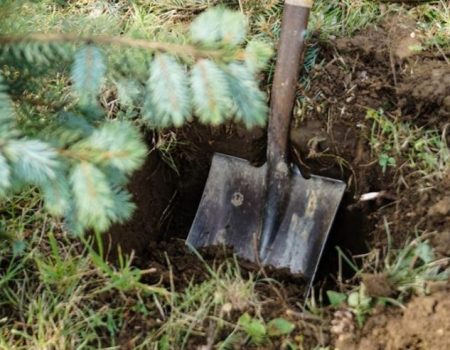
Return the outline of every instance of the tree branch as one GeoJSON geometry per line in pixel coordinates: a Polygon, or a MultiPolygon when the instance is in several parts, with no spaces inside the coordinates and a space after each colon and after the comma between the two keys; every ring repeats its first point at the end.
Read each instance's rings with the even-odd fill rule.
{"type": "MultiPolygon", "coordinates": [[[[31,33],[22,35],[0,35],[0,45],[5,45],[26,42],[55,43],[74,43],[78,44],[82,43],[86,44],[90,43],[100,45],[113,45],[157,51],[170,53],[179,56],[189,56],[197,59],[202,58],[207,58],[218,59],[224,56],[220,50],[206,49],[202,49],[191,45],[157,42],[121,36],[109,36],[105,35],[91,36],[81,36],[70,33],[31,33]]],[[[238,57],[243,55],[237,54],[238,57]]]]}

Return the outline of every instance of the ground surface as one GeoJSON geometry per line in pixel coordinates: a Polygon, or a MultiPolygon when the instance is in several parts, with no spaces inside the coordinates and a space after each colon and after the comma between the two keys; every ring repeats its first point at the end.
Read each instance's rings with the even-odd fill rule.
{"type": "MultiPolygon", "coordinates": [[[[171,292],[170,297],[160,291],[149,296],[139,292],[129,295],[129,289],[110,290],[104,295],[87,283],[90,294],[78,296],[77,288],[69,289],[77,299],[74,309],[78,311],[79,300],[88,299],[96,313],[102,315],[106,308],[117,309],[125,317],[115,324],[112,316],[98,321],[93,327],[101,340],[87,340],[92,347],[108,344],[123,349],[134,349],[147,334],[153,335],[147,348],[224,349],[428,349],[450,349],[450,285],[447,280],[433,281],[433,276],[449,268],[450,246],[450,176],[448,152],[450,117],[450,54],[437,46],[426,46],[427,37],[407,11],[399,10],[382,14],[383,20],[347,36],[338,35],[320,39],[320,27],[309,40],[310,51],[308,70],[299,81],[299,90],[291,130],[291,158],[306,174],[316,174],[343,179],[349,186],[332,230],[312,296],[306,299],[303,281],[298,277],[253,263],[234,259],[230,250],[214,248],[201,251],[202,259],[188,251],[184,242],[201,197],[213,152],[219,152],[244,158],[255,164],[264,162],[266,143],[264,129],[246,130],[237,124],[213,128],[192,123],[180,129],[148,134],[147,141],[152,150],[144,167],[135,174],[129,187],[138,208],[130,222],[112,227],[104,240],[108,258],[117,263],[117,244],[126,252],[136,252],[133,264],[143,271],[141,283],[171,292]],[[246,313],[267,325],[273,319],[281,318],[296,326],[294,331],[259,343],[251,335],[255,329],[247,329],[240,317],[246,313]],[[334,290],[342,300],[338,303],[325,295],[328,290],[334,290]],[[356,295],[357,302],[349,300],[356,295]]],[[[20,307],[6,299],[0,306],[0,311],[17,316],[16,332],[11,339],[33,332],[29,327],[20,307]]],[[[130,277],[102,272],[118,285],[130,277]]],[[[97,275],[89,270],[82,277],[89,281],[97,275]]],[[[83,329],[90,315],[81,317],[79,329],[83,329]]],[[[203,7],[186,14],[187,18],[201,11],[203,7]]]]}
{"type": "MultiPolygon", "coordinates": [[[[435,293],[429,296],[413,299],[406,307],[404,311],[395,313],[390,315],[382,314],[373,317],[367,324],[364,329],[360,339],[354,346],[354,348],[369,349],[446,349],[450,345],[445,335],[449,330],[449,302],[450,302],[448,290],[435,293]]],[[[349,346],[340,348],[352,349],[352,345],[349,346]]]]}

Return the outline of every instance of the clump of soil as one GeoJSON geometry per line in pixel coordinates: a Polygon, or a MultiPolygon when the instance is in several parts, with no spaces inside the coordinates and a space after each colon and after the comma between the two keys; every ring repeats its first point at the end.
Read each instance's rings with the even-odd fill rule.
{"type": "Polygon", "coordinates": [[[388,297],[392,295],[395,291],[391,282],[388,276],[384,273],[380,273],[370,274],[367,273],[362,275],[362,281],[366,289],[367,295],[371,297],[388,297]]]}
{"type": "Polygon", "coordinates": [[[443,125],[450,115],[450,65],[445,65],[438,61],[434,60],[426,60],[420,65],[412,69],[416,69],[413,74],[401,84],[399,85],[398,90],[399,96],[402,97],[401,105],[406,108],[410,108],[412,113],[418,114],[427,113],[430,109],[436,111],[436,115],[433,117],[432,122],[436,122],[437,125],[443,125]]]}
{"type": "MultiPolygon", "coordinates": [[[[283,296],[283,300],[279,300],[280,295],[274,295],[278,300],[273,300],[277,306],[275,309],[277,314],[284,311],[287,305],[294,305],[301,296],[305,294],[305,283],[302,277],[294,275],[283,269],[274,269],[270,267],[263,267],[253,262],[233,257],[233,250],[225,247],[213,246],[200,249],[201,260],[196,254],[189,250],[184,241],[180,239],[171,239],[171,240],[159,242],[154,241],[149,244],[149,249],[144,259],[141,258],[137,263],[145,270],[152,269],[154,272],[150,275],[145,276],[145,281],[151,284],[161,283],[168,288],[175,287],[176,291],[180,292],[192,283],[200,283],[211,278],[211,274],[208,269],[210,266],[213,270],[226,261],[230,262],[237,267],[244,278],[248,278],[250,274],[258,277],[263,278],[269,275],[280,283],[277,288],[276,292],[283,296]]],[[[273,297],[275,292],[268,284],[260,285],[262,293],[269,297],[273,297]]]]}
{"type": "Polygon", "coordinates": [[[427,232],[431,242],[436,252],[442,256],[450,256],[450,244],[449,240],[450,226],[450,208],[448,207],[450,198],[450,169],[440,178],[432,179],[430,187],[420,190],[415,186],[405,189],[390,206],[385,207],[372,214],[373,219],[378,221],[372,233],[372,245],[376,248],[382,248],[385,244],[385,227],[383,216],[388,219],[390,229],[392,233],[393,243],[397,246],[403,245],[416,231],[427,232]]]}
{"type": "Polygon", "coordinates": [[[374,350],[382,349],[391,350],[403,349],[418,350],[427,349],[440,350],[444,350],[448,349],[450,343],[448,337],[450,330],[450,292],[446,290],[427,296],[415,298],[408,304],[404,310],[397,309],[388,313],[385,312],[375,315],[367,321],[360,335],[360,339],[356,341],[349,338],[343,339],[336,344],[336,349],[347,350],[357,350],[355,349],[374,350]]]}

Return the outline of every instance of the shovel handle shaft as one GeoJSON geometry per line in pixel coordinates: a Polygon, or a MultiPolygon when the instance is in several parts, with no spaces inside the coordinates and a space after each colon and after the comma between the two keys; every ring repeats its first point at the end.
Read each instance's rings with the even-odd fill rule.
{"type": "Polygon", "coordinates": [[[296,88],[300,66],[300,61],[305,45],[304,41],[310,10],[312,4],[312,0],[286,0],[283,13],[281,35],[279,43],[277,60],[271,95],[271,110],[268,129],[268,141],[267,160],[269,168],[276,169],[276,165],[282,162],[287,163],[287,150],[290,121],[296,93],[296,88]]]}
{"type": "Polygon", "coordinates": [[[279,44],[277,61],[271,96],[271,111],[268,129],[267,162],[266,195],[266,200],[263,223],[259,243],[259,254],[262,262],[269,252],[287,205],[290,189],[290,171],[287,157],[288,138],[291,115],[295,99],[297,82],[304,46],[304,41],[312,0],[285,0],[282,23],[281,36],[279,44]]]}

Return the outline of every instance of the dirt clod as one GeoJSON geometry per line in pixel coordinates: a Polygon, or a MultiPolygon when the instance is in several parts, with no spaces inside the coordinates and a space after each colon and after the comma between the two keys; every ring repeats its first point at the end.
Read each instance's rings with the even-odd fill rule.
{"type": "Polygon", "coordinates": [[[367,295],[373,297],[388,297],[392,295],[394,291],[392,284],[387,275],[382,273],[376,274],[362,274],[362,280],[365,287],[367,295]]]}
{"type": "Polygon", "coordinates": [[[450,212],[450,197],[444,197],[436,203],[429,209],[428,214],[432,216],[445,216],[449,214],[450,212]]]}
{"type": "Polygon", "coordinates": [[[338,310],[333,314],[333,318],[331,322],[331,327],[330,329],[331,333],[337,336],[339,342],[348,342],[349,340],[354,338],[355,334],[355,326],[354,317],[352,312],[348,310],[338,310]]]}
{"type": "Polygon", "coordinates": [[[417,111],[425,110],[438,106],[442,107],[436,110],[440,116],[450,116],[450,65],[445,65],[439,62],[427,60],[420,65],[414,67],[414,74],[408,78],[398,86],[398,95],[404,98],[403,105],[413,107],[417,111]]]}
{"type": "Polygon", "coordinates": [[[437,253],[443,256],[449,256],[450,254],[450,231],[445,231],[443,232],[436,232],[432,237],[431,241],[437,253]]]}

